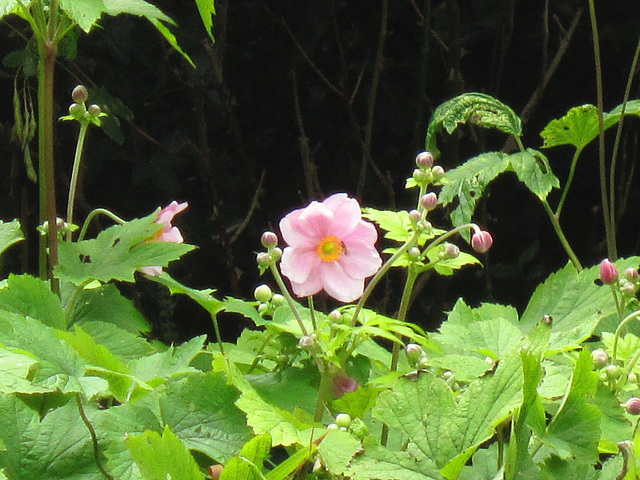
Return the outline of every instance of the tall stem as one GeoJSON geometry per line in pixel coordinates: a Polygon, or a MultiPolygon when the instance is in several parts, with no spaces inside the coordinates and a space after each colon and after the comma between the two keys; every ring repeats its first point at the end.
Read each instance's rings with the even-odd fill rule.
{"type": "Polygon", "coordinates": [[[547,200],[542,200],[542,204],[562,245],[570,260],[573,264],[578,272],[582,271],[583,268],[578,258],[575,253],[572,249],[559,223],[559,220],[553,212],[547,200]]]}
{"type": "MultiPolygon", "coordinates": [[[[66,220],[70,225],[73,224],[73,218],[75,198],[79,173],[83,150],[84,142],[88,128],[90,122],[81,122],[75,153],[68,198],[66,220]]],[[[73,233],[70,229],[66,235],[66,240],[71,242],[73,233]]]]}
{"type": "MultiPolygon", "coordinates": [[[[594,53],[596,76],[597,104],[598,109],[599,139],[599,164],[600,186],[603,211],[603,216],[606,236],[607,250],[608,258],[612,261],[617,260],[617,249],[616,245],[615,232],[612,227],[611,208],[609,200],[607,181],[607,172],[605,159],[604,116],[603,83],[602,78],[601,57],[599,43],[599,38],[595,8],[595,0],[589,0],[589,8],[592,32],[594,53]]],[[[613,189],[613,184],[608,186],[613,189]]]]}
{"type": "Polygon", "coordinates": [[[559,220],[561,213],[563,207],[570,187],[574,176],[578,158],[581,154],[582,148],[577,148],[573,156],[569,174],[566,182],[559,202],[555,212],[555,217],[559,220]]]}

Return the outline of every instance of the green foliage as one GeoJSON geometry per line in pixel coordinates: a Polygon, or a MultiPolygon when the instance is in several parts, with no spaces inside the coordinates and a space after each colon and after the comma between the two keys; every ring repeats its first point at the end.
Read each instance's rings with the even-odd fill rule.
{"type": "Polygon", "coordinates": [[[430,119],[425,142],[426,150],[432,152],[436,158],[439,154],[436,143],[436,134],[444,128],[450,135],[460,123],[470,123],[487,128],[494,128],[517,137],[522,136],[522,127],[520,119],[511,108],[491,96],[475,92],[460,95],[438,106],[430,119]]]}
{"type": "Polygon", "coordinates": [[[196,0],[196,4],[201,18],[208,35],[213,43],[215,40],[212,32],[213,26],[213,17],[216,13],[215,9],[214,0],[196,0]]]}
{"type": "Polygon", "coordinates": [[[462,165],[447,172],[447,183],[443,186],[438,200],[444,205],[452,204],[456,199],[458,203],[450,215],[452,223],[456,225],[462,225],[471,221],[476,206],[489,183],[503,173],[512,172],[540,199],[544,201],[553,188],[559,188],[559,182],[552,172],[547,159],[541,152],[531,149],[525,151],[509,154],[501,152],[490,152],[481,154],[469,160],[462,165]]]}
{"type": "Polygon", "coordinates": [[[0,254],[14,244],[24,239],[20,225],[19,220],[14,220],[7,223],[0,220],[0,254]]]}

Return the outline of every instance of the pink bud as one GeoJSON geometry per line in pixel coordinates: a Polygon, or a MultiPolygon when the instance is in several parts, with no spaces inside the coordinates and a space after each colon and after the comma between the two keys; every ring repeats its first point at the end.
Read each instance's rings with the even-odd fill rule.
{"type": "Polygon", "coordinates": [[[416,157],[415,162],[418,167],[423,168],[431,168],[433,164],[434,159],[432,154],[430,153],[432,152],[425,152],[427,151],[419,153],[416,157]]]}
{"type": "Polygon", "coordinates": [[[278,238],[276,234],[270,231],[266,231],[262,234],[261,239],[261,241],[262,245],[266,248],[270,248],[275,247],[278,243],[278,238]]]}
{"type": "Polygon", "coordinates": [[[421,205],[428,211],[430,211],[436,208],[438,200],[437,194],[433,192],[429,192],[422,196],[420,200],[421,205]]]}
{"type": "Polygon", "coordinates": [[[443,178],[445,174],[443,167],[437,165],[433,167],[431,171],[433,180],[437,181],[443,178]]]}
{"type": "Polygon", "coordinates": [[[484,253],[489,250],[493,243],[493,239],[490,233],[486,231],[479,231],[472,236],[471,241],[471,245],[474,250],[479,253],[484,253]]]}
{"type": "Polygon", "coordinates": [[[624,406],[625,406],[628,413],[632,415],[639,415],[640,413],[640,398],[635,397],[631,397],[626,403],[624,406]]]}
{"type": "Polygon", "coordinates": [[[631,282],[636,282],[640,279],[640,275],[637,269],[636,269],[632,267],[629,267],[624,270],[624,275],[627,280],[631,282]]]}
{"type": "Polygon", "coordinates": [[[88,98],[88,92],[86,87],[82,85],[77,85],[73,90],[71,95],[73,100],[78,103],[86,102],[88,98]]]}
{"type": "Polygon", "coordinates": [[[411,222],[415,223],[419,221],[421,217],[421,215],[419,211],[414,209],[409,212],[409,217],[411,221],[411,222]]]}
{"type": "Polygon", "coordinates": [[[618,271],[615,265],[607,259],[604,259],[600,265],[600,278],[603,283],[610,285],[614,284],[618,281],[619,275],[618,271]]]}
{"type": "Polygon", "coordinates": [[[347,376],[343,374],[337,374],[333,379],[332,392],[335,399],[342,397],[346,393],[351,393],[356,391],[359,387],[358,382],[353,378],[347,376]]]}

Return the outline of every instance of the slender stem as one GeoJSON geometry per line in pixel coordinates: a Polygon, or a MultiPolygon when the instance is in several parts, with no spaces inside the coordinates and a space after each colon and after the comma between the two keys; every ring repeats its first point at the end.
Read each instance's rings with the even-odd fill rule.
{"type": "Polygon", "coordinates": [[[274,278],[280,289],[281,293],[286,299],[288,304],[291,309],[293,314],[299,325],[303,335],[308,335],[308,332],[300,315],[298,311],[294,300],[286,287],[278,269],[275,264],[271,264],[269,268],[274,278]]]}
{"type": "MultiPolygon", "coordinates": [[[[622,320],[616,329],[614,336],[614,342],[612,352],[612,361],[616,361],[617,348],[618,342],[622,329],[627,323],[636,318],[640,317],[640,309],[630,314],[622,320]]],[[[640,352],[640,350],[637,351],[640,352]]]]}
{"type": "Polygon", "coordinates": [[[103,466],[100,458],[100,454],[98,440],[97,435],[93,426],[87,416],[84,410],[80,394],[75,393],[77,407],[80,415],[85,425],[89,431],[91,438],[93,450],[94,458],[96,464],[102,475],[106,478],[110,480],[116,480],[103,466]]]}
{"type": "Polygon", "coordinates": [[[111,219],[115,222],[122,225],[127,222],[108,210],[102,208],[98,208],[91,211],[85,220],[77,241],[82,241],[86,233],[88,227],[91,221],[96,215],[101,214],[106,216],[111,219]]]}
{"type": "Polygon", "coordinates": [[[328,368],[324,368],[320,373],[321,375],[320,384],[318,393],[318,397],[314,414],[314,422],[321,422],[323,417],[325,406],[326,400],[331,392],[332,376],[328,368]]]}
{"type": "Polygon", "coordinates": [[[573,156],[569,174],[566,182],[559,202],[554,215],[558,219],[560,218],[561,212],[567,196],[574,177],[575,171],[577,165],[577,161],[582,151],[582,147],[576,149],[573,156]]]}
{"type": "Polygon", "coordinates": [[[317,331],[317,323],[315,315],[315,311],[313,297],[312,295],[311,295],[307,297],[309,310],[311,321],[313,328],[314,331],[317,331]]]}
{"type": "Polygon", "coordinates": [[[558,218],[554,214],[547,200],[543,199],[541,201],[544,208],[561,243],[570,260],[573,264],[578,272],[582,271],[583,268],[578,258],[572,249],[559,223],[558,218]]]}
{"type": "MultiPolygon", "coordinates": [[[[607,247],[608,258],[612,261],[617,260],[617,249],[616,245],[615,232],[612,228],[611,208],[609,204],[608,188],[607,183],[607,173],[605,157],[605,141],[603,88],[601,58],[599,42],[599,38],[595,8],[595,0],[589,0],[589,7],[593,42],[596,76],[597,104],[598,108],[599,140],[599,164],[600,186],[607,247]]],[[[613,189],[613,184],[608,186],[613,189]]]]}
{"type": "MultiPolygon", "coordinates": [[[[80,128],[75,152],[68,197],[66,222],[72,225],[73,223],[73,218],[75,198],[80,167],[86,134],[89,124],[88,120],[85,122],[80,122],[80,128]]],[[[69,230],[66,235],[66,240],[70,242],[72,239],[73,232],[69,230]]]]}
{"type": "Polygon", "coordinates": [[[615,196],[616,174],[617,158],[620,142],[626,106],[629,99],[631,89],[640,53],[640,37],[639,37],[629,74],[623,98],[620,121],[618,122],[612,155],[610,174],[609,178],[610,190],[609,204],[610,206],[610,219],[613,231],[616,232],[616,207],[615,196]]]}

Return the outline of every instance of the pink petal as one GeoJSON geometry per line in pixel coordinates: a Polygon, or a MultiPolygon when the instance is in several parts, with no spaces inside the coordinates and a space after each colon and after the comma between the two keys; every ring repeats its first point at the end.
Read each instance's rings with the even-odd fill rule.
{"type": "Polygon", "coordinates": [[[172,227],[168,229],[164,229],[161,233],[157,238],[158,242],[159,241],[178,243],[183,243],[184,240],[178,228],[176,227],[172,227]]]}
{"type": "Polygon", "coordinates": [[[145,274],[151,276],[160,276],[162,273],[162,267],[158,266],[150,266],[146,267],[141,267],[140,270],[141,271],[145,274]]]}
{"type": "Polygon", "coordinates": [[[322,261],[315,252],[315,248],[291,247],[286,247],[283,252],[280,266],[282,274],[288,278],[294,283],[302,283],[306,282],[308,278],[319,266],[322,261]]]}
{"type": "Polygon", "coordinates": [[[158,215],[157,223],[162,223],[170,225],[175,215],[176,215],[183,211],[188,207],[188,203],[184,202],[179,204],[175,201],[173,201],[161,210],[158,215]]]}
{"type": "Polygon", "coordinates": [[[315,247],[322,238],[332,233],[327,233],[330,229],[333,219],[333,213],[320,203],[315,201],[303,209],[298,209],[286,215],[280,222],[280,228],[283,238],[288,245],[292,246],[315,247]]]}
{"type": "Polygon", "coordinates": [[[291,286],[293,291],[296,296],[301,297],[307,297],[319,293],[322,289],[322,284],[321,279],[319,275],[310,275],[305,282],[299,283],[291,282],[291,286]]]}
{"type": "Polygon", "coordinates": [[[349,303],[354,301],[361,297],[364,289],[364,278],[351,278],[343,269],[339,262],[332,262],[321,265],[319,270],[322,280],[322,284],[325,291],[332,297],[342,302],[349,303]]]}
{"type": "Polygon", "coordinates": [[[342,238],[352,233],[361,220],[361,209],[357,200],[348,197],[346,193],[338,193],[328,197],[321,203],[334,213],[334,218],[331,230],[333,235],[342,238]]]}
{"type": "Polygon", "coordinates": [[[347,275],[353,278],[363,279],[373,275],[380,269],[382,262],[380,255],[373,246],[355,248],[347,246],[348,254],[342,255],[336,263],[339,263],[347,275]]]}
{"type": "Polygon", "coordinates": [[[371,223],[361,220],[354,229],[348,236],[342,237],[342,241],[347,245],[356,243],[372,245],[376,243],[378,236],[376,229],[371,223]]]}

